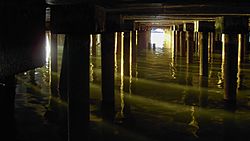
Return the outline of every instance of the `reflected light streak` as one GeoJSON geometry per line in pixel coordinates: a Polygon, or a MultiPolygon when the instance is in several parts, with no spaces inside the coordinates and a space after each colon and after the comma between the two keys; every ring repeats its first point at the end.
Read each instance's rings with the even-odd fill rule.
{"type": "Polygon", "coordinates": [[[50,86],[51,84],[51,32],[46,32],[46,48],[45,46],[46,50],[46,63],[45,68],[47,69],[48,75],[48,81],[50,86]]]}
{"type": "Polygon", "coordinates": [[[93,44],[93,34],[90,34],[90,56],[92,56],[92,52],[93,44]]]}
{"type": "Polygon", "coordinates": [[[211,40],[210,42],[211,36],[211,32],[208,32],[208,61],[211,60],[211,51],[210,53],[211,49],[211,40]]]}
{"type": "Polygon", "coordinates": [[[209,77],[209,81],[210,83],[211,79],[213,72],[213,34],[211,31],[209,34],[209,52],[208,50],[209,55],[210,65],[209,77]]]}
{"type": "MultiPolygon", "coordinates": [[[[124,98],[131,97],[130,100],[130,104],[133,105],[137,105],[141,107],[143,111],[143,109],[148,109],[146,108],[152,109],[156,108],[157,110],[161,112],[165,110],[170,110],[174,113],[179,110],[191,112],[191,116],[192,118],[189,124],[197,129],[199,129],[199,128],[197,121],[197,117],[194,115],[201,115],[206,117],[207,118],[211,118],[211,116],[218,115],[223,116],[223,118],[235,118],[235,114],[232,112],[225,111],[224,109],[214,109],[202,108],[195,106],[191,106],[179,104],[176,104],[172,102],[168,102],[163,100],[158,100],[142,96],[135,94],[130,96],[128,93],[124,92],[124,98]],[[196,109],[200,108],[199,109],[199,110],[196,109]]],[[[101,85],[96,85],[95,90],[97,89],[101,89],[100,86],[101,85]]],[[[180,88],[183,88],[183,86],[180,86],[180,88]]],[[[147,81],[149,80],[144,80],[147,81]]],[[[160,82],[155,82],[158,83],[160,82]]],[[[157,116],[159,115],[154,115],[157,116]]]]}
{"type": "Polygon", "coordinates": [[[221,73],[219,74],[218,75],[219,78],[217,79],[219,79],[217,85],[218,83],[218,87],[221,88],[222,88],[224,80],[224,70],[225,56],[225,34],[222,34],[222,60],[221,69],[221,73]]]}
{"type": "Polygon", "coordinates": [[[194,31],[197,32],[199,31],[199,21],[194,21],[194,31]]]}
{"type": "Polygon", "coordinates": [[[129,91],[131,94],[131,89],[132,85],[131,87],[132,83],[132,31],[130,31],[130,44],[129,48],[130,46],[129,53],[129,91]]]}
{"type": "Polygon", "coordinates": [[[171,71],[172,73],[171,77],[174,79],[176,79],[175,74],[175,69],[174,64],[175,66],[174,62],[175,64],[175,51],[174,53],[175,49],[174,51],[175,45],[175,31],[170,32],[172,33],[171,36],[172,34],[171,39],[172,39],[171,42],[172,42],[171,46],[172,50],[171,55],[171,65],[170,63],[171,67],[171,71]]]}
{"type": "Polygon", "coordinates": [[[240,66],[241,62],[241,54],[242,48],[242,44],[241,40],[242,42],[242,38],[241,34],[238,34],[238,65],[237,80],[237,88],[240,88],[240,81],[241,83],[240,76],[241,70],[240,66]]]}
{"type": "Polygon", "coordinates": [[[46,50],[46,63],[49,63],[50,62],[51,52],[51,44],[50,40],[51,34],[52,33],[48,32],[46,34],[46,48],[45,46],[46,50]]]}
{"type": "Polygon", "coordinates": [[[117,46],[118,42],[117,39],[118,41],[117,36],[118,35],[116,31],[115,34],[115,44],[114,54],[114,58],[115,72],[116,75],[118,67],[117,62],[117,48],[118,44],[117,46]]]}
{"type": "MultiPolygon", "coordinates": [[[[19,81],[23,83],[21,84],[24,84],[27,88],[31,88],[32,90],[32,91],[37,92],[35,93],[43,96],[48,96],[48,93],[44,91],[42,91],[40,86],[35,85],[31,83],[26,82],[26,80],[18,76],[15,76],[15,78],[19,81]]],[[[51,96],[50,98],[55,102],[66,108],[68,104],[66,103],[68,102],[65,102],[58,97],[51,96]]]]}
{"type": "Polygon", "coordinates": [[[121,109],[120,113],[122,118],[124,118],[124,105],[125,107],[124,98],[124,90],[123,92],[124,86],[124,32],[121,32],[121,80],[120,84],[121,83],[120,87],[120,91],[121,105],[121,109]]]}
{"type": "Polygon", "coordinates": [[[124,32],[121,32],[121,77],[123,77],[124,73],[124,32]]]}
{"type": "MultiPolygon", "coordinates": [[[[136,36],[135,41],[136,39],[135,43],[136,41],[136,49],[135,49],[137,52],[138,48],[138,30],[136,30],[136,36]]],[[[136,66],[135,72],[136,70],[135,76],[137,79],[138,75],[138,71],[137,60],[136,63],[135,68],[136,66]]],[[[137,56],[137,55],[136,54],[136,56],[137,56]]]]}
{"type": "Polygon", "coordinates": [[[165,31],[164,32],[164,43],[167,47],[168,45],[168,48],[171,48],[172,43],[171,40],[172,40],[171,35],[172,32],[168,30],[167,30],[165,31]]]}
{"type": "Polygon", "coordinates": [[[90,82],[93,82],[94,80],[93,73],[94,75],[94,69],[93,71],[94,66],[92,62],[90,62],[90,82]]]}
{"type": "Polygon", "coordinates": [[[188,124],[193,128],[190,129],[192,134],[197,138],[198,138],[197,132],[199,128],[198,123],[195,116],[195,106],[191,106],[191,115],[192,121],[188,124]]]}
{"type": "MultiPolygon", "coordinates": [[[[94,71],[93,68],[94,66],[92,60],[90,60],[90,82],[93,82],[94,79],[93,75],[94,71]]],[[[92,57],[93,53],[92,55],[93,41],[93,34],[90,34],[90,57],[92,57]]]]}
{"type": "Polygon", "coordinates": [[[135,41],[136,39],[135,43],[136,41],[136,48],[138,44],[138,30],[136,30],[136,36],[135,41]]]}

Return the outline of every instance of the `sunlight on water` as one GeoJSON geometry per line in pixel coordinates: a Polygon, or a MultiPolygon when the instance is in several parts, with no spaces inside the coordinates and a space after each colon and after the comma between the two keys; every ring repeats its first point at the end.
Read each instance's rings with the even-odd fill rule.
{"type": "Polygon", "coordinates": [[[162,29],[156,28],[158,29],[153,30],[152,28],[151,33],[151,42],[153,45],[154,43],[156,47],[163,47],[164,45],[164,41],[165,37],[164,34],[164,30],[162,29]]]}
{"type": "Polygon", "coordinates": [[[155,44],[155,47],[162,48],[167,46],[167,47],[171,48],[171,42],[172,44],[171,39],[172,39],[171,36],[171,31],[164,29],[156,28],[158,29],[152,29],[151,32],[151,44],[153,44],[153,48],[155,44]]]}

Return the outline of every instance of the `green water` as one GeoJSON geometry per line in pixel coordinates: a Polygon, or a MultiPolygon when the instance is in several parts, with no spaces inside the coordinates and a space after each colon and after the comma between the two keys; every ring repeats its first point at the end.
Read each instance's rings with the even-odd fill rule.
{"type": "MultiPolygon", "coordinates": [[[[240,86],[237,93],[237,107],[233,110],[229,110],[225,108],[224,101],[224,93],[221,67],[222,61],[220,52],[212,54],[213,60],[209,62],[209,74],[207,80],[199,75],[199,58],[198,54],[194,54],[194,62],[190,64],[186,64],[185,57],[172,58],[171,46],[167,46],[156,48],[137,49],[136,62],[130,64],[129,75],[125,76],[120,69],[124,67],[121,60],[120,52],[116,52],[115,65],[115,117],[112,123],[107,122],[102,119],[101,108],[101,61],[100,44],[96,49],[96,55],[90,55],[90,115],[90,139],[94,141],[100,140],[135,141],[163,141],[167,140],[182,141],[189,141],[198,140],[202,141],[217,140],[247,140],[250,136],[249,132],[250,126],[250,72],[249,63],[241,64],[240,74],[238,85],[240,86]],[[201,85],[203,80],[208,85],[201,85]]],[[[52,94],[50,89],[51,77],[60,75],[60,69],[59,72],[50,72],[49,61],[47,66],[16,75],[17,81],[16,109],[18,118],[17,122],[26,122],[19,133],[19,137],[23,139],[38,140],[43,140],[48,138],[51,140],[64,140],[67,134],[66,127],[66,111],[67,103],[58,96],[52,94]],[[33,133],[34,137],[27,135],[27,131],[33,133]],[[29,122],[29,118],[34,119],[34,123],[29,122]],[[26,116],[21,113],[24,111],[28,111],[26,116]],[[57,115],[49,116],[52,112],[57,115]],[[34,118],[27,115],[34,115],[34,118]]],[[[62,48],[63,44],[61,43],[58,48],[58,58],[59,64],[57,68],[61,68],[62,48]]]]}

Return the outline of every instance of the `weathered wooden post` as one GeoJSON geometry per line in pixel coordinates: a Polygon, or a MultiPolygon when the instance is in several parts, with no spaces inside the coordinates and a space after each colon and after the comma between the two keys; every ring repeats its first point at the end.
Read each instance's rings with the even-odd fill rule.
{"type": "Polygon", "coordinates": [[[223,54],[225,54],[223,60],[224,58],[224,98],[226,106],[229,106],[230,108],[235,107],[236,103],[237,87],[237,82],[238,62],[238,46],[239,48],[238,34],[243,33],[247,33],[248,31],[248,17],[242,16],[222,16],[224,17],[220,17],[216,18],[216,30],[219,32],[223,33],[222,38],[223,46],[224,50],[223,54]]]}
{"type": "Polygon", "coordinates": [[[55,5],[51,6],[51,27],[52,33],[60,34],[61,33],[66,34],[65,39],[65,44],[64,49],[62,66],[60,82],[61,80],[65,83],[59,82],[61,83],[60,88],[67,91],[68,111],[69,140],[72,141],[85,140],[89,140],[89,109],[89,75],[90,77],[89,69],[90,59],[89,61],[90,51],[90,34],[103,31],[105,19],[105,11],[101,7],[85,2],[75,4],[67,5],[55,5]]]}

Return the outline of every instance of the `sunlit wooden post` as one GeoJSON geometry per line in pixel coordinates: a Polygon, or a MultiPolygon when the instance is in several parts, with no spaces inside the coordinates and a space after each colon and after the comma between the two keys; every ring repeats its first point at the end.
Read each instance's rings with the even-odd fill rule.
{"type": "Polygon", "coordinates": [[[121,32],[117,32],[117,57],[121,58],[120,57],[121,48],[122,40],[122,33],[121,32]]]}
{"type": "Polygon", "coordinates": [[[199,57],[200,61],[199,66],[199,84],[200,88],[199,103],[201,107],[207,106],[208,96],[208,89],[207,91],[208,83],[208,53],[209,37],[208,39],[209,32],[214,32],[215,30],[214,22],[206,21],[196,21],[195,24],[195,32],[197,32],[198,36],[199,57]]]}
{"type": "Polygon", "coordinates": [[[146,31],[140,29],[138,32],[138,49],[139,51],[142,50],[146,49],[147,45],[146,32],[146,31]]]}
{"type": "MultiPolygon", "coordinates": [[[[125,76],[129,76],[132,70],[131,66],[132,66],[133,61],[136,61],[134,60],[133,59],[133,55],[136,55],[132,52],[136,50],[135,42],[136,40],[135,25],[133,20],[127,20],[129,21],[125,21],[123,25],[124,35],[124,52],[123,50],[124,58],[124,74],[125,76]]],[[[145,33],[150,34],[148,31],[145,33]]],[[[146,35],[149,36],[151,35],[146,35]]],[[[150,33],[150,30],[149,31],[150,33]]]]}
{"type": "Polygon", "coordinates": [[[200,71],[199,70],[200,77],[199,83],[200,87],[200,95],[199,100],[200,106],[204,106],[203,107],[207,105],[208,96],[207,92],[208,80],[208,32],[206,31],[202,31],[204,32],[199,32],[199,41],[201,41],[199,48],[200,48],[200,67],[199,65],[200,71]]]}
{"type": "MultiPolygon", "coordinates": [[[[114,121],[115,113],[115,96],[114,94],[115,90],[114,86],[115,72],[114,68],[115,62],[114,63],[115,51],[115,32],[117,32],[117,51],[121,51],[122,34],[118,31],[121,31],[122,18],[121,15],[112,13],[108,13],[106,16],[106,23],[105,30],[106,31],[101,34],[101,54],[102,62],[101,60],[102,66],[102,115],[104,120],[111,123],[114,121]]],[[[106,132],[108,131],[103,131],[106,132]]]]}
{"type": "Polygon", "coordinates": [[[199,56],[199,41],[198,32],[194,32],[194,43],[195,43],[194,47],[194,51],[195,55],[199,56]]]}
{"type": "Polygon", "coordinates": [[[248,38],[248,34],[246,33],[241,33],[243,34],[238,34],[238,71],[237,75],[238,89],[241,89],[245,87],[243,84],[244,79],[245,75],[242,71],[243,68],[244,70],[244,67],[243,62],[244,64],[247,60],[247,54],[248,38]]]}
{"type": "Polygon", "coordinates": [[[130,69],[129,71],[130,59],[130,50],[131,52],[130,47],[131,43],[130,45],[130,40],[131,36],[130,35],[130,31],[125,31],[124,34],[124,49],[123,47],[124,51],[123,49],[124,54],[123,52],[124,56],[124,76],[129,76],[129,73],[130,69]]]}
{"type": "Polygon", "coordinates": [[[209,62],[211,62],[212,64],[213,60],[214,46],[214,32],[209,32],[208,37],[208,52],[209,62]]]}
{"type": "Polygon", "coordinates": [[[177,31],[176,27],[177,29],[176,25],[172,25],[171,29],[172,31],[172,61],[173,65],[174,65],[176,58],[177,47],[177,43],[175,42],[177,42],[176,29],[177,31]]]}
{"type": "Polygon", "coordinates": [[[198,32],[199,50],[200,64],[200,69],[199,74],[207,77],[208,75],[208,33],[210,32],[214,32],[215,30],[214,22],[206,21],[197,21],[196,24],[196,32],[198,32]]]}
{"type": "Polygon", "coordinates": [[[151,31],[144,25],[142,25],[138,24],[138,49],[137,51],[139,52],[144,51],[142,52],[146,51],[146,49],[151,47],[150,38],[151,31]]]}
{"type": "Polygon", "coordinates": [[[178,47],[179,51],[178,49],[178,54],[181,58],[183,55],[183,44],[184,46],[183,37],[184,34],[183,29],[183,25],[179,25],[179,49],[178,47]]]}
{"type": "Polygon", "coordinates": [[[192,71],[192,69],[190,69],[189,65],[194,62],[193,61],[194,45],[193,37],[194,29],[194,24],[192,23],[185,23],[183,29],[185,32],[186,36],[185,36],[186,52],[186,85],[191,85],[192,83],[192,77],[190,71],[192,71]]]}
{"type": "MultiPolygon", "coordinates": [[[[134,52],[132,51],[136,51],[135,41],[136,37],[135,30],[135,26],[134,21],[128,21],[124,23],[126,24],[125,25],[123,29],[124,33],[124,46],[123,51],[124,57],[124,76],[122,76],[124,81],[123,86],[123,90],[125,93],[123,100],[124,102],[124,106],[123,111],[125,119],[126,117],[127,119],[130,114],[130,110],[131,111],[129,100],[131,92],[132,92],[131,86],[133,79],[132,81],[133,70],[132,68],[134,63],[135,66],[135,61],[133,58],[136,52],[132,53],[134,52]],[[134,39],[133,37],[134,34],[134,39]]],[[[150,28],[146,28],[145,35],[145,40],[148,42],[150,42],[151,30],[150,28]]]]}
{"type": "Polygon", "coordinates": [[[97,46],[97,36],[99,35],[95,34],[92,34],[91,38],[92,37],[91,51],[93,52],[91,52],[92,56],[96,57],[96,52],[97,54],[96,50],[97,46]]]}
{"type": "Polygon", "coordinates": [[[134,30],[132,32],[132,55],[131,53],[132,57],[131,55],[132,59],[132,76],[135,77],[136,77],[136,66],[137,68],[136,64],[137,52],[137,32],[138,31],[134,30]]]}
{"type": "Polygon", "coordinates": [[[181,24],[180,26],[179,24],[180,38],[180,42],[179,40],[180,44],[178,45],[180,45],[179,56],[183,57],[186,56],[186,52],[187,48],[186,43],[186,33],[185,24],[181,24]]]}
{"type": "Polygon", "coordinates": [[[183,29],[183,25],[174,25],[175,33],[174,37],[175,41],[174,40],[175,44],[175,50],[174,54],[175,54],[174,58],[176,63],[176,68],[177,74],[176,72],[177,79],[180,84],[184,84],[185,82],[185,80],[183,78],[183,73],[182,75],[183,67],[183,62],[182,58],[183,50],[183,33],[184,35],[183,29]]]}
{"type": "Polygon", "coordinates": [[[179,27],[180,26],[176,25],[175,34],[175,53],[176,61],[178,57],[176,56],[180,56],[180,34],[179,27]]]}
{"type": "Polygon", "coordinates": [[[194,23],[186,23],[184,27],[184,29],[186,32],[186,59],[187,57],[186,62],[187,64],[192,63],[193,63],[194,46],[194,36],[193,38],[194,32],[194,23]]]}
{"type": "Polygon", "coordinates": [[[241,63],[245,63],[247,59],[245,58],[247,58],[247,54],[248,40],[248,34],[246,33],[242,33],[244,34],[240,34],[239,49],[240,47],[239,52],[240,50],[239,55],[239,60],[240,58],[239,62],[241,63]]]}
{"type": "Polygon", "coordinates": [[[238,49],[239,45],[238,36],[239,33],[247,33],[248,31],[248,17],[240,16],[222,16],[224,17],[220,17],[216,18],[216,28],[217,32],[219,32],[223,33],[222,42],[223,42],[224,54],[224,65],[225,63],[224,70],[224,99],[226,103],[226,106],[233,107],[236,105],[237,86],[237,82],[238,62],[238,49]]]}

